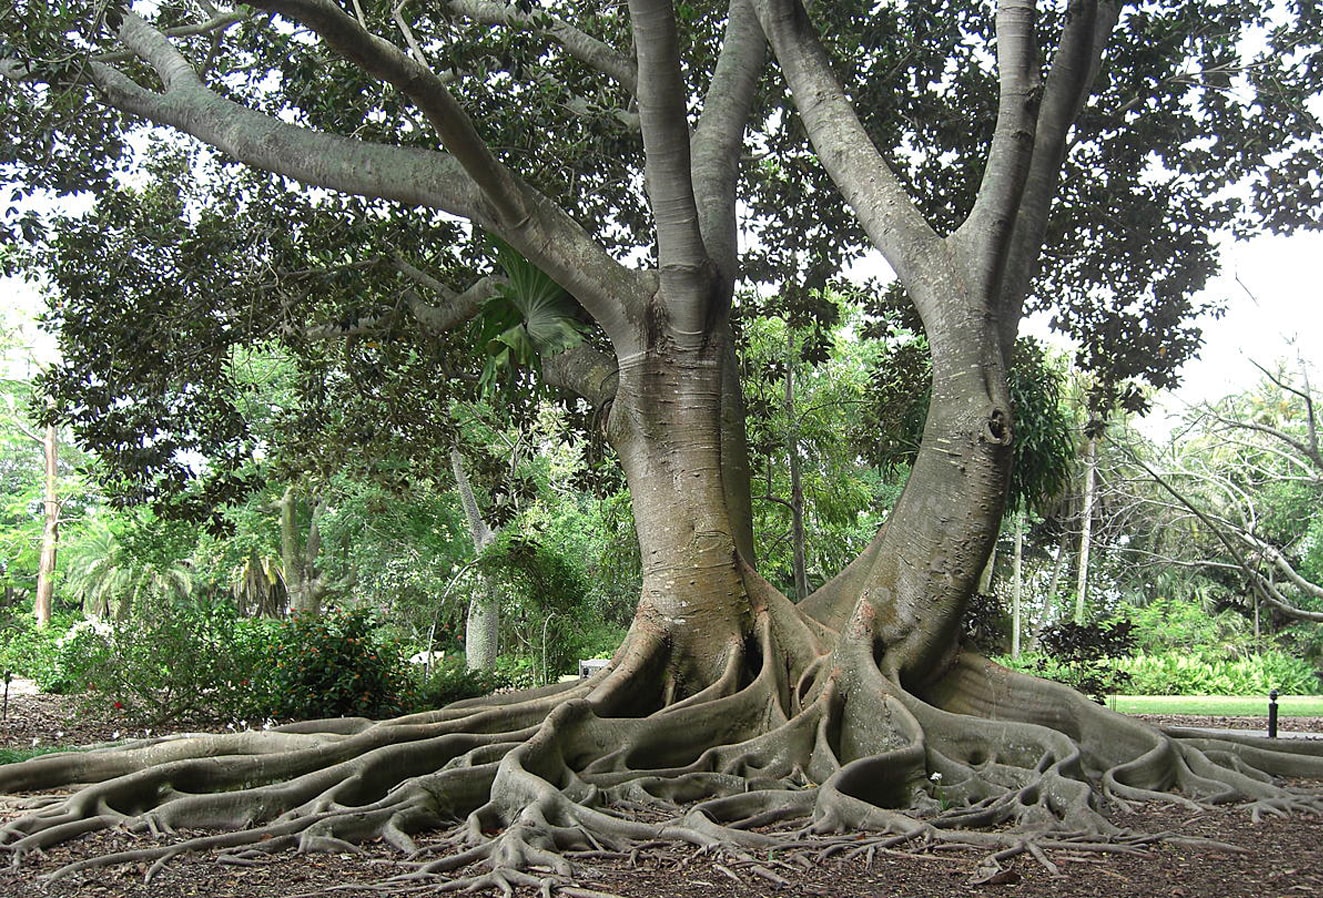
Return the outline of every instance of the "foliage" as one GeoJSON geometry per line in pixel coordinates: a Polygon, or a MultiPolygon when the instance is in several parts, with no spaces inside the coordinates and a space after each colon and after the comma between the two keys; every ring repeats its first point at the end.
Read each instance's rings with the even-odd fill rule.
{"type": "Polygon", "coordinates": [[[1130,692],[1139,695],[1197,695],[1266,696],[1274,689],[1283,694],[1313,695],[1323,693],[1323,681],[1314,667],[1304,660],[1279,651],[1269,650],[1230,660],[1212,653],[1187,650],[1156,653],[1139,653],[1117,661],[1118,667],[1128,678],[1130,692]]]}
{"type": "Polygon", "coordinates": [[[84,611],[91,616],[123,619],[144,607],[187,599],[195,590],[194,570],[186,557],[195,544],[189,538],[179,539],[180,534],[148,514],[91,518],[75,539],[65,541],[65,587],[72,598],[82,603],[84,611]]]}
{"type": "Polygon", "coordinates": [[[382,639],[376,614],[368,608],[331,609],[321,616],[297,616],[280,626],[273,646],[274,656],[269,663],[269,684],[273,717],[311,719],[344,716],[382,716],[399,711],[405,691],[406,673],[400,645],[382,639]]]}
{"type": "Polygon", "coordinates": [[[988,593],[976,593],[971,600],[963,622],[963,638],[966,643],[973,646],[982,653],[991,655],[1003,652],[1010,641],[1011,633],[1011,621],[1009,615],[996,596],[988,593]]]}
{"type": "Polygon", "coordinates": [[[1133,625],[1137,653],[1159,654],[1170,650],[1172,646],[1185,646],[1208,656],[1229,659],[1252,653],[1256,648],[1250,622],[1241,614],[1230,609],[1211,614],[1200,602],[1161,598],[1147,604],[1126,609],[1126,617],[1133,625]]]}
{"type": "Polygon", "coordinates": [[[53,753],[73,750],[68,747],[55,745],[46,745],[27,748],[0,748],[0,765],[16,763],[53,753]]]}
{"type": "Polygon", "coordinates": [[[273,622],[240,618],[226,602],[211,605],[166,603],[151,607],[133,618],[111,622],[82,622],[69,629],[60,640],[59,678],[69,691],[88,690],[84,700],[121,711],[128,722],[153,726],[187,721],[258,720],[268,716],[267,672],[271,665],[273,622]]]}
{"type": "Polygon", "coordinates": [[[413,675],[409,698],[413,710],[421,711],[440,708],[453,702],[490,694],[499,690],[510,688],[513,684],[507,666],[502,664],[487,670],[469,670],[462,656],[447,658],[424,673],[420,667],[413,675]]]}
{"type": "Polygon", "coordinates": [[[32,615],[18,609],[12,609],[3,613],[3,623],[0,627],[0,670],[33,680],[42,691],[61,692],[67,688],[62,666],[60,641],[66,632],[79,619],[67,612],[53,615],[48,626],[39,627],[32,615]]]}
{"type": "Polygon", "coordinates": [[[516,369],[533,365],[543,355],[549,356],[578,345],[587,326],[578,319],[583,312],[567,291],[503,241],[493,240],[497,262],[508,279],[484,305],[474,324],[476,342],[484,348],[486,356],[480,382],[485,391],[492,392],[503,382],[507,383],[516,369]]]}
{"type": "Polygon", "coordinates": [[[742,382],[746,395],[746,424],[754,486],[755,546],[762,574],[789,594],[794,593],[794,561],[793,504],[797,499],[791,473],[791,451],[797,454],[799,498],[806,548],[806,576],[811,589],[823,583],[871,540],[885,514],[884,485],[876,472],[861,463],[853,423],[864,400],[868,372],[879,350],[875,342],[856,338],[861,318],[857,297],[832,290],[791,292],[790,296],[760,303],[756,297],[741,297],[738,323],[742,349],[742,382]],[[787,397],[787,379],[793,387],[787,397]]]}
{"type": "Polygon", "coordinates": [[[534,681],[545,682],[570,669],[578,656],[577,638],[583,619],[592,620],[591,609],[583,607],[588,591],[580,570],[569,558],[554,550],[534,534],[512,533],[508,530],[502,532],[482,556],[479,566],[492,581],[499,583],[504,597],[501,627],[511,634],[518,653],[532,665],[534,681]]]}
{"type": "Polygon", "coordinates": [[[1043,650],[1042,655],[1024,655],[1012,665],[1071,686],[1102,703],[1107,695],[1125,691],[1128,679],[1117,663],[1117,659],[1127,654],[1133,645],[1132,625],[1125,621],[1116,621],[1105,624],[1077,624],[1072,621],[1064,621],[1045,629],[1040,637],[1043,650]]]}

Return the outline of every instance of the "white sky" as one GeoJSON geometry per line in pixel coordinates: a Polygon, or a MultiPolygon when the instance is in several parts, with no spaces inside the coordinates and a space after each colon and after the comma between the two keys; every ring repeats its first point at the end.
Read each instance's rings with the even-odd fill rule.
{"type": "MultiPolygon", "coordinates": [[[[1251,387],[1263,378],[1253,362],[1272,370],[1280,359],[1294,364],[1298,357],[1310,365],[1315,374],[1323,370],[1323,233],[1306,233],[1289,237],[1261,237],[1247,242],[1227,244],[1223,251],[1223,273],[1209,286],[1208,297],[1226,299],[1227,313],[1219,320],[1203,321],[1205,340],[1198,358],[1182,370],[1182,387],[1161,404],[1173,414],[1193,403],[1213,400],[1251,387]]],[[[1160,420],[1164,409],[1160,407],[1148,417],[1160,420]]]]}

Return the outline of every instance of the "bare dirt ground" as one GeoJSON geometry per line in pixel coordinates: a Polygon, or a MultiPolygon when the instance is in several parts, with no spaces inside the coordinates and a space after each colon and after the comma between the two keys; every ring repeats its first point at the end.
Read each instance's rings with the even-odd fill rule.
{"type": "MultiPolygon", "coordinates": [[[[850,855],[851,844],[817,845],[800,853],[743,860],[671,846],[632,858],[578,858],[578,887],[561,893],[580,898],[609,895],[637,898],[744,898],[751,896],[827,896],[845,898],[930,898],[960,895],[1017,898],[1167,896],[1171,898],[1303,898],[1323,894],[1323,818],[1317,816],[1271,817],[1256,823],[1244,809],[1221,808],[1197,812],[1175,805],[1146,805],[1132,812],[1117,810],[1109,816],[1117,825],[1150,834],[1173,833],[1177,838],[1156,842],[1138,854],[1105,854],[1057,849],[1047,855],[1056,873],[1025,854],[995,881],[974,887],[969,881],[983,855],[979,852],[938,850],[850,855]]],[[[43,876],[77,859],[130,847],[151,837],[116,831],[89,837],[13,868],[0,868],[0,894],[9,898],[271,898],[329,894],[354,898],[380,898],[379,883],[408,872],[408,865],[388,847],[370,843],[358,853],[299,855],[286,852],[247,866],[225,865],[206,855],[177,857],[145,883],[143,868],[129,865],[85,871],[48,884],[43,876]]],[[[17,748],[40,744],[83,744],[144,735],[117,718],[113,708],[82,712],[68,697],[11,694],[6,720],[0,721],[0,747],[17,748]]],[[[1263,731],[1267,721],[1253,718],[1168,718],[1157,723],[1263,731]]],[[[1323,735],[1323,720],[1283,718],[1281,731],[1323,735]]],[[[443,880],[411,885],[424,894],[444,888],[443,880]]],[[[1296,782],[1295,786],[1323,793],[1323,780],[1296,782]]],[[[0,820],[12,816],[12,806],[0,799],[0,820]]]]}

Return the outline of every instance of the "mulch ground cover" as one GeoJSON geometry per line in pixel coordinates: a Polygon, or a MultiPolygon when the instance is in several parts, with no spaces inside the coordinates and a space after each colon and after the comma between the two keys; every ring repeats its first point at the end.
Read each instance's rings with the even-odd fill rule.
{"type": "MultiPolygon", "coordinates": [[[[1009,898],[1166,896],[1170,898],[1323,898],[1323,818],[1315,816],[1268,817],[1256,823],[1244,809],[1224,808],[1196,811],[1174,804],[1153,804],[1108,815],[1116,825],[1149,834],[1172,833],[1179,838],[1156,842],[1137,854],[1101,854],[1063,849],[1047,853],[1056,873],[1027,855],[1018,858],[992,884],[969,884],[983,854],[975,851],[914,851],[849,855],[848,846],[836,845],[830,857],[815,849],[779,856],[740,859],[673,846],[625,858],[579,860],[577,886],[563,894],[591,898],[594,893],[639,898],[747,898],[751,896],[839,896],[843,898],[934,898],[938,896],[1005,896],[1009,898]]],[[[84,871],[50,883],[43,876],[75,860],[132,847],[154,837],[112,830],[54,848],[16,868],[0,868],[0,895],[9,898],[278,898],[327,894],[360,898],[380,898],[383,882],[410,869],[387,845],[368,844],[358,852],[300,855],[286,852],[242,866],[220,863],[210,855],[185,855],[170,861],[147,882],[143,865],[125,865],[84,871]]],[[[47,744],[85,744],[143,735],[142,727],[130,727],[110,709],[88,711],[64,696],[14,695],[0,727],[0,749],[47,744]]],[[[1240,718],[1164,718],[1157,723],[1263,731],[1265,720],[1240,718]]],[[[1323,719],[1282,719],[1281,731],[1323,734],[1323,719]]],[[[418,889],[411,894],[437,893],[445,880],[390,887],[418,889]]],[[[1297,781],[1296,786],[1323,793],[1323,781],[1297,781]]],[[[0,802],[0,820],[13,812],[0,802]]],[[[194,729],[226,730],[216,725],[194,729]]]]}

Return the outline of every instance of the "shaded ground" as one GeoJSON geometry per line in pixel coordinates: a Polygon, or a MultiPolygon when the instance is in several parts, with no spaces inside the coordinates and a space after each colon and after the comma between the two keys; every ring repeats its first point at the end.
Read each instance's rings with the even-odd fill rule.
{"type": "MultiPolygon", "coordinates": [[[[1244,810],[1220,809],[1197,813],[1181,807],[1153,805],[1109,815],[1117,825],[1148,833],[1177,832],[1184,840],[1160,842],[1138,855],[1104,856],[1059,850],[1048,857],[1060,872],[1056,875],[1033,859],[1022,856],[999,882],[973,887],[967,882],[982,854],[962,850],[849,856],[855,845],[840,841],[819,844],[799,855],[740,862],[668,846],[630,858],[580,858],[581,889],[564,893],[589,898],[593,892],[640,898],[728,898],[779,895],[921,898],[967,894],[1035,898],[1050,896],[1129,896],[1298,898],[1323,892],[1323,817],[1269,818],[1255,824],[1244,810]],[[1233,852],[1197,842],[1210,839],[1237,847],[1233,852]]],[[[332,894],[360,898],[382,894],[369,886],[407,870],[397,854],[383,845],[367,845],[361,854],[281,855],[244,867],[221,865],[207,855],[175,859],[145,884],[144,869],[134,866],[96,870],[45,886],[40,875],[78,858],[128,848],[145,837],[110,831],[53,850],[18,869],[0,868],[0,895],[16,898],[284,898],[333,890],[332,894]]],[[[27,748],[33,743],[81,744],[143,735],[141,728],[128,727],[112,707],[82,710],[68,697],[11,694],[7,717],[0,725],[0,748],[27,748]]],[[[1168,718],[1157,723],[1263,730],[1267,720],[1250,718],[1168,718]]],[[[1281,731],[1323,733],[1323,719],[1283,718],[1281,731]]],[[[9,817],[9,806],[0,799],[0,818],[9,817]]],[[[1306,787],[1323,792],[1323,782],[1309,782],[1306,787]]]]}

